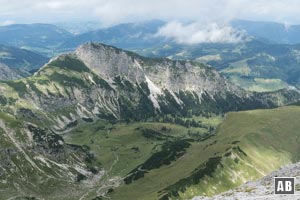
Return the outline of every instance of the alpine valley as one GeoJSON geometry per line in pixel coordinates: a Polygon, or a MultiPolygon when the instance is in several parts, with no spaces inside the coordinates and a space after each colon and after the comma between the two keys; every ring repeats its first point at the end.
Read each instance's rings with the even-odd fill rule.
{"type": "Polygon", "coordinates": [[[279,90],[259,93],[245,90],[233,84],[212,67],[197,62],[144,57],[132,52],[98,43],[90,43],[79,46],[74,52],[58,55],[29,77],[15,80],[2,80],[0,87],[0,199],[117,199],[127,200],[180,199],[190,199],[196,196],[212,196],[236,187],[248,180],[256,180],[286,164],[299,161],[299,108],[300,91],[291,87],[279,90]]]}

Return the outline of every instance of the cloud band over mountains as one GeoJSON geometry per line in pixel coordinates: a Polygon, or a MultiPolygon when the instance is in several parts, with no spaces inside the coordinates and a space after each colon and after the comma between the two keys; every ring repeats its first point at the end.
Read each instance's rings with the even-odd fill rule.
{"type": "Polygon", "coordinates": [[[184,24],[176,21],[172,21],[167,24],[159,29],[156,36],[161,36],[172,39],[177,43],[186,44],[212,43],[235,43],[243,41],[246,37],[243,31],[235,30],[231,26],[227,25],[219,25],[215,23],[204,24],[200,23],[196,23],[196,22],[188,24],[184,24]]]}

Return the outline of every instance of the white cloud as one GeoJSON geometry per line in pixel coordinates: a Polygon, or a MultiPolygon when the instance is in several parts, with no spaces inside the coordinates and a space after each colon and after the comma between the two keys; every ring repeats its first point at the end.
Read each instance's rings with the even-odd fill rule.
{"type": "Polygon", "coordinates": [[[174,20],[188,20],[204,22],[211,21],[216,22],[223,21],[228,21],[234,18],[283,22],[288,22],[291,24],[300,24],[300,5],[299,0],[215,0],[131,0],[47,0],[0,0],[0,20],[4,21],[9,19],[14,20],[19,23],[29,22],[45,22],[72,21],[98,20],[104,24],[109,25],[123,22],[134,21],[139,21],[149,19],[159,19],[171,21],[174,20]]]}
{"type": "Polygon", "coordinates": [[[189,44],[208,43],[235,43],[240,42],[245,39],[244,32],[236,30],[231,27],[227,25],[219,25],[215,23],[209,23],[205,24],[193,22],[195,23],[185,24],[175,21],[168,23],[164,26],[160,28],[156,34],[156,36],[161,36],[173,39],[177,43],[189,44]]]}

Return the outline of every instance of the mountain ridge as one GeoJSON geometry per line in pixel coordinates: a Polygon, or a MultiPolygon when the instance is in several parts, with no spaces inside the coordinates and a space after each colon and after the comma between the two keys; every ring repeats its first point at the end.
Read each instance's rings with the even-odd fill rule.
{"type": "MultiPolygon", "coordinates": [[[[195,106],[204,103],[204,107],[196,109],[194,112],[199,112],[207,106],[206,112],[211,108],[222,111],[222,109],[229,110],[238,108],[230,107],[230,103],[225,100],[227,95],[232,98],[249,101],[249,105],[245,104],[238,104],[247,108],[251,108],[251,102],[260,106],[275,106],[278,102],[274,102],[270,104],[269,100],[259,102],[254,99],[257,98],[271,97],[268,93],[262,94],[248,93],[228,82],[213,69],[200,64],[182,61],[173,61],[166,59],[150,59],[138,56],[137,54],[129,54],[125,51],[108,46],[99,44],[95,47],[93,43],[89,43],[80,47],[73,53],[65,54],[52,60],[45,66],[35,74],[36,77],[51,74],[51,78],[56,76],[58,72],[52,71],[53,66],[60,65],[77,65],[78,78],[84,77],[88,84],[94,84],[96,79],[96,83],[103,83],[107,94],[116,100],[107,104],[111,106],[108,110],[115,110],[111,114],[115,117],[120,115],[120,106],[116,106],[121,103],[115,97],[125,95],[132,98],[136,95],[145,98],[143,102],[133,101],[136,105],[130,105],[135,107],[146,101],[149,114],[152,115],[158,111],[164,113],[177,112],[175,113],[185,112],[195,106]],[[215,103],[214,96],[219,102],[224,102],[223,108],[215,103]],[[193,103],[184,107],[184,103],[188,103],[190,97],[193,103]],[[166,75],[168,66],[171,71],[169,76],[166,75]],[[205,100],[201,101],[202,95],[205,100]],[[87,75],[78,74],[82,72],[87,75]],[[91,74],[88,69],[92,69],[91,74]],[[96,78],[96,73],[100,78],[96,78]],[[185,77],[195,77],[193,79],[185,77]],[[104,53],[111,52],[108,55],[104,53]],[[130,94],[132,90],[134,94],[130,94]],[[214,82],[219,80],[219,83],[214,82]]],[[[132,101],[123,96],[123,100],[128,101],[132,101]]],[[[59,92],[56,88],[50,87],[59,92]]],[[[57,76],[66,76],[61,74],[57,76]]],[[[65,70],[69,70],[66,66],[65,70]]]]}

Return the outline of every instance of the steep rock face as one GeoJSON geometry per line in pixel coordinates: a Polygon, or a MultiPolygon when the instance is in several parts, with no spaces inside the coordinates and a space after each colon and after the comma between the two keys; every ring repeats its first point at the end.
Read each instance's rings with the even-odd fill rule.
{"type": "Polygon", "coordinates": [[[216,71],[200,64],[186,61],[173,61],[166,59],[152,59],[139,56],[130,52],[123,51],[113,47],[102,45],[89,43],[79,47],[75,52],[79,59],[83,61],[87,66],[95,71],[99,75],[105,78],[109,79],[116,76],[121,76],[125,77],[132,82],[143,82],[141,81],[154,82],[150,85],[163,89],[167,89],[176,92],[183,90],[198,91],[196,92],[206,91],[210,93],[215,93],[228,91],[237,92],[235,93],[241,92],[241,90],[228,82],[216,71]]]}

